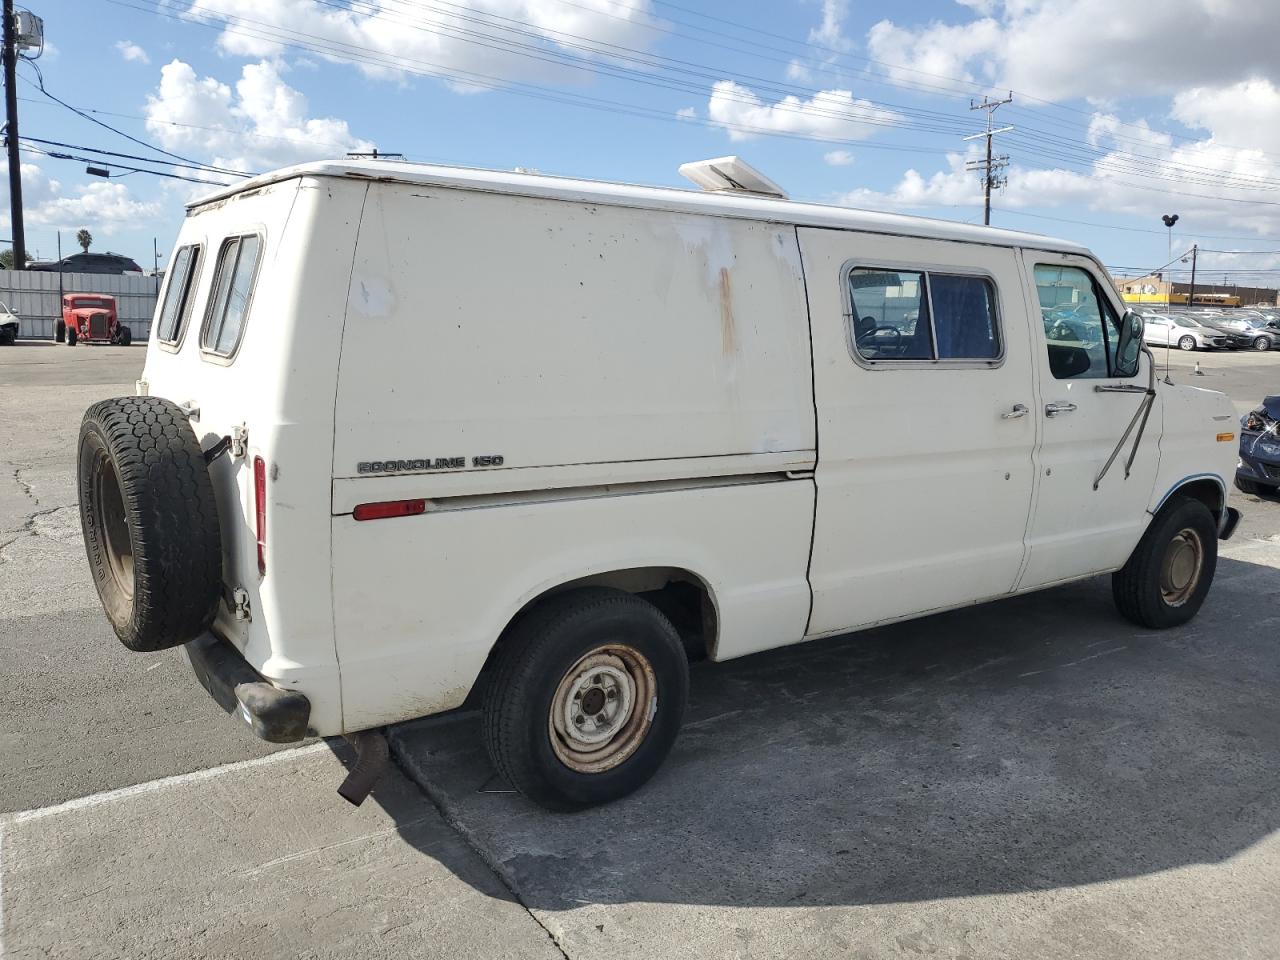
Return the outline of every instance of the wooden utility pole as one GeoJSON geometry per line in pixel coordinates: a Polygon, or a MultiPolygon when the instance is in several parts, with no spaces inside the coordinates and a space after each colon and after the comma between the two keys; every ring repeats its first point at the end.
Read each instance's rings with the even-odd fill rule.
{"type": "Polygon", "coordinates": [[[993,156],[993,137],[997,134],[1012,131],[1014,127],[1008,126],[993,130],[993,118],[995,110],[1001,106],[1012,102],[1012,92],[1007,98],[996,101],[986,98],[980,103],[971,103],[970,110],[985,110],[987,114],[986,131],[962,138],[966,141],[985,138],[986,142],[986,153],[985,160],[968,161],[965,169],[982,171],[982,181],[984,192],[984,224],[990,225],[991,203],[991,190],[1002,186],[1008,181],[998,173],[1009,164],[1009,156],[993,156]]]}
{"type": "Polygon", "coordinates": [[[13,0],[3,0],[3,62],[6,110],[5,136],[7,151],[9,182],[13,259],[12,270],[24,270],[26,266],[26,255],[20,168],[16,87],[16,62],[18,55],[16,43],[13,0]]]}

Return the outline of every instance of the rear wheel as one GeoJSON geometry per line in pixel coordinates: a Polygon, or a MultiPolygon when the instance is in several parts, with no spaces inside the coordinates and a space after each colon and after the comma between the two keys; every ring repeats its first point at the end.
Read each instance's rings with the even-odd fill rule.
{"type": "Polygon", "coordinates": [[[1215,574],[1217,555],[1217,525],[1210,510],[1198,500],[1178,498],[1165,507],[1153,520],[1124,567],[1112,576],[1113,595],[1117,608],[1129,620],[1146,628],[1161,629],[1184,624],[1194,617],[1204,602],[1215,574]]]}
{"type": "Polygon", "coordinates": [[[95,587],[114,630],[124,646],[136,651],[155,651],[189,642],[207,628],[215,612],[221,585],[221,540],[213,489],[201,448],[184,413],[172,402],[154,397],[127,397],[101,401],[88,409],[81,425],[78,460],[78,485],[83,536],[95,587]]]}
{"type": "Polygon", "coordinates": [[[72,326],[68,326],[65,332],[67,345],[72,346],[76,345],[78,337],[78,334],[76,328],[72,326]]]}
{"type": "Polygon", "coordinates": [[[1194,351],[1197,345],[1194,337],[1188,335],[1179,339],[1178,346],[1182,351],[1194,351]]]}
{"type": "Polygon", "coordinates": [[[1264,336],[1258,336],[1253,342],[1253,348],[1258,351],[1267,351],[1271,349],[1271,338],[1264,336]]]}
{"type": "Polygon", "coordinates": [[[66,332],[67,328],[64,320],[58,319],[55,324],[54,337],[55,342],[62,343],[66,340],[66,332]]]}
{"type": "Polygon", "coordinates": [[[534,802],[553,810],[574,810],[614,800],[637,790],[657,771],[673,744],[683,719],[688,687],[688,664],[681,641],[669,621],[649,602],[620,591],[592,587],[553,597],[521,620],[504,640],[483,705],[485,743],[494,765],[512,786],[534,802]]]}

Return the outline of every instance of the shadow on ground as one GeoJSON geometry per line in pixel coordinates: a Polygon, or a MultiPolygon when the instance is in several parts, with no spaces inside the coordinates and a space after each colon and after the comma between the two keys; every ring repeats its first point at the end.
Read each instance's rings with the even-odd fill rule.
{"type": "Polygon", "coordinates": [[[405,725],[391,735],[398,761],[533,910],[635,902],[784,907],[912,902],[982,894],[1048,890],[1135,876],[1232,857],[1280,827],[1280,704],[1275,695],[1280,672],[1272,599],[1280,595],[1280,570],[1223,559],[1210,601],[1192,625],[1162,634],[1137,630],[1114,614],[1106,579],[722,664],[696,664],[685,730],[663,771],[640,793],[604,808],[573,815],[550,815],[506,790],[485,757],[475,714],[405,725]]]}

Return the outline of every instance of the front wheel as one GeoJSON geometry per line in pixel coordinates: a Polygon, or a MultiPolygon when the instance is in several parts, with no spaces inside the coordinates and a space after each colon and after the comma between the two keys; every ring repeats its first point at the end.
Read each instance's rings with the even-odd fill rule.
{"type": "Polygon", "coordinates": [[[652,603],[613,589],[588,588],[553,597],[517,623],[504,641],[483,704],[484,740],[494,766],[522,795],[551,810],[575,810],[615,800],[635,791],[653,776],[671,749],[683,719],[688,689],[688,663],[680,637],[664,615],[652,603]]]}
{"type": "Polygon", "coordinates": [[[1198,500],[1176,498],[1155,517],[1124,567],[1112,576],[1113,598],[1120,613],[1135,624],[1153,629],[1162,629],[1183,624],[1194,617],[1204,602],[1215,574],[1217,555],[1217,525],[1211,511],[1198,500]]]}
{"type": "Polygon", "coordinates": [[[56,343],[65,343],[67,327],[65,321],[58,319],[55,324],[54,339],[56,343]]]}
{"type": "Polygon", "coordinates": [[[78,337],[78,334],[76,328],[72,326],[68,326],[65,331],[66,335],[66,341],[67,345],[72,346],[76,345],[78,337]]]}
{"type": "Polygon", "coordinates": [[[1183,336],[1178,342],[1178,347],[1184,351],[1194,351],[1197,345],[1194,337],[1190,336],[1183,336]]]}
{"type": "Polygon", "coordinates": [[[130,328],[121,324],[117,329],[117,334],[116,341],[118,345],[127,346],[131,345],[131,332],[130,328]]]}

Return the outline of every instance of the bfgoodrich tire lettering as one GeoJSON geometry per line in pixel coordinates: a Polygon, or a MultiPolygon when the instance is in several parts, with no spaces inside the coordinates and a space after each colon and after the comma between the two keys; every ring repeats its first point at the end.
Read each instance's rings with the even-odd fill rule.
{"type": "Polygon", "coordinates": [[[555,596],[524,617],[504,639],[483,704],[484,739],[493,764],[514,788],[536,803],[553,810],[574,810],[614,800],[635,791],[654,774],[671,749],[682,722],[688,692],[688,663],[681,641],[669,621],[652,604],[622,591],[590,587],[555,596]],[[573,717],[562,715],[577,676],[600,677],[600,688],[587,694],[601,700],[600,717],[605,717],[604,693],[616,687],[611,677],[626,681],[627,670],[638,671],[639,682],[631,686],[630,714],[606,719],[591,728],[603,735],[616,728],[617,746],[611,753],[608,742],[599,744],[599,753],[568,751],[555,729],[573,723],[573,717]]]}
{"type": "Polygon", "coordinates": [[[78,487],[83,535],[95,587],[120,642],[134,651],[154,651],[186,643],[207,628],[215,613],[221,587],[221,544],[214,492],[202,451],[184,413],[172,402],[155,397],[130,397],[105,400],[90,407],[82,420],[78,453],[78,487]]]}
{"type": "Polygon", "coordinates": [[[1199,611],[1211,586],[1216,568],[1217,550],[1217,523],[1209,510],[1201,501],[1180,497],[1174,499],[1154,518],[1125,566],[1112,576],[1113,596],[1118,610],[1131,622],[1152,629],[1162,629],[1187,623],[1199,611]]]}

